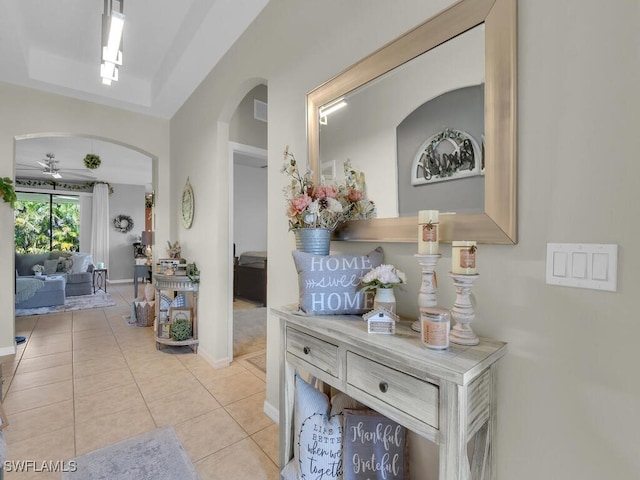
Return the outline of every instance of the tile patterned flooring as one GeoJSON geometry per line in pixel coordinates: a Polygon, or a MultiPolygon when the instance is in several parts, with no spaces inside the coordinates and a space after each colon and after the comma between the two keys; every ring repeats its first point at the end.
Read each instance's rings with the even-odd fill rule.
{"type": "MultiPolygon", "coordinates": [[[[255,353],[236,358],[228,368],[215,370],[197,355],[156,350],[151,328],[129,326],[122,317],[130,312],[129,304],[133,299],[133,286],[129,284],[111,284],[108,289],[117,306],[16,319],[16,335],[25,335],[28,341],[18,347],[17,355],[2,358],[4,405],[10,424],[5,429],[9,460],[65,460],[168,424],[173,426],[202,479],[278,479],[278,427],[262,412],[265,395],[265,374],[244,360],[255,353]]],[[[5,472],[5,478],[60,479],[60,473],[32,472],[25,473],[5,472]]]]}

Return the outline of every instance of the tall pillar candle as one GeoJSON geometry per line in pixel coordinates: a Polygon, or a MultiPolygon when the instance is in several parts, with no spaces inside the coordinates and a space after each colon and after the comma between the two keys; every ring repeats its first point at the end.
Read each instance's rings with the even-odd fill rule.
{"type": "Polygon", "coordinates": [[[454,274],[467,275],[476,275],[476,265],[477,245],[475,241],[452,241],[452,268],[451,272],[454,274]]]}
{"type": "Polygon", "coordinates": [[[439,214],[438,210],[422,210],[418,212],[418,254],[439,254],[439,214]]]}

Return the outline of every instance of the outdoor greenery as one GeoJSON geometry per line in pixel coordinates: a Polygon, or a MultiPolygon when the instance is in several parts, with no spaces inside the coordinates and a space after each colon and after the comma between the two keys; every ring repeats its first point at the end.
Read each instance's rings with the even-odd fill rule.
{"type": "Polygon", "coordinates": [[[43,253],[51,250],[70,251],[79,251],[79,209],[77,204],[69,203],[53,203],[51,207],[51,217],[49,203],[34,201],[15,201],[15,248],[18,253],[43,253]]]}
{"type": "Polygon", "coordinates": [[[0,177],[0,195],[7,204],[8,202],[12,208],[15,204],[16,198],[16,194],[14,189],[12,180],[7,177],[0,177]]]}

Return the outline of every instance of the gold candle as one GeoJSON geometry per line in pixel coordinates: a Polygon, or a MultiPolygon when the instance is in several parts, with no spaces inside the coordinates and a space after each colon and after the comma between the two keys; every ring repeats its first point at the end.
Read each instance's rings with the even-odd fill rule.
{"type": "Polygon", "coordinates": [[[418,212],[418,254],[439,254],[439,214],[438,210],[423,210],[418,212]]]}
{"type": "Polygon", "coordinates": [[[454,274],[471,275],[476,275],[476,263],[477,245],[475,241],[452,241],[452,268],[451,272],[454,274]]]}

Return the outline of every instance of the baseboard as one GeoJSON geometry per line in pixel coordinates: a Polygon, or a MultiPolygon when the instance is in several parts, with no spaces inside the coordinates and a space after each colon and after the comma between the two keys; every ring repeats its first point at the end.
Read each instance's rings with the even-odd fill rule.
{"type": "Polygon", "coordinates": [[[133,283],[133,279],[124,279],[112,280],[108,279],[107,282],[109,284],[116,284],[133,283]]]}
{"type": "Polygon", "coordinates": [[[0,348],[0,357],[7,355],[15,355],[16,353],[16,347],[14,344],[13,346],[1,347],[0,348]]]}
{"type": "Polygon", "coordinates": [[[230,365],[230,361],[229,361],[228,357],[220,358],[222,359],[217,359],[200,347],[198,347],[198,354],[210,365],[215,369],[219,369],[224,368],[230,365]]]}
{"type": "Polygon", "coordinates": [[[279,424],[279,409],[275,407],[270,403],[266,400],[264,402],[263,410],[265,414],[277,424],[279,424]]]}

